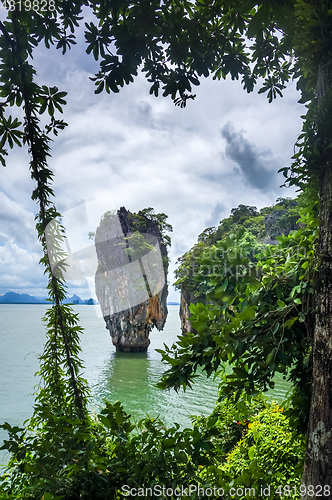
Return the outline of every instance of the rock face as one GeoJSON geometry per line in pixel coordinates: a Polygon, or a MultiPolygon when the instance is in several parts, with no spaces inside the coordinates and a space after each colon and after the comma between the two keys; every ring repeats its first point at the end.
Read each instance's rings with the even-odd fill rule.
{"type": "Polygon", "coordinates": [[[263,242],[264,244],[275,245],[279,243],[276,237],[282,234],[288,236],[291,231],[299,229],[300,226],[297,223],[298,216],[290,217],[285,219],[285,215],[287,214],[287,210],[275,210],[270,214],[265,216],[264,221],[265,229],[267,236],[263,242]]]}
{"type": "Polygon", "coordinates": [[[105,322],[113,343],[117,350],[128,352],[146,351],[150,343],[149,334],[155,325],[159,331],[163,329],[167,316],[167,298],[168,292],[166,274],[167,250],[157,223],[144,215],[134,214],[122,207],[116,214],[106,213],[98,226],[95,237],[95,242],[98,260],[98,267],[95,277],[96,294],[100,303],[105,322]]]}
{"type": "Polygon", "coordinates": [[[206,300],[204,296],[196,297],[192,291],[183,288],[181,291],[181,298],[179,316],[180,314],[181,326],[182,334],[185,335],[187,333],[194,333],[196,330],[192,327],[191,323],[188,318],[189,318],[191,314],[188,306],[192,303],[196,305],[199,302],[205,304],[206,300]]]}

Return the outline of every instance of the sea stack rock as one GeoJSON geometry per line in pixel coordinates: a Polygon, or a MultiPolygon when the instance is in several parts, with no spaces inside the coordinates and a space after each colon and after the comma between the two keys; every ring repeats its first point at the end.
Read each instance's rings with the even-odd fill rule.
{"type": "Polygon", "coordinates": [[[115,213],[107,212],[102,218],[95,235],[95,243],[98,261],[98,266],[95,278],[95,284],[96,294],[100,304],[105,322],[114,346],[120,351],[131,352],[146,351],[150,343],[149,335],[154,325],[159,330],[163,329],[167,316],[167,266],[168,262],[166,245],[158,223],[154,217],[146,210],[134,214],[122,207],[115,213]]]}

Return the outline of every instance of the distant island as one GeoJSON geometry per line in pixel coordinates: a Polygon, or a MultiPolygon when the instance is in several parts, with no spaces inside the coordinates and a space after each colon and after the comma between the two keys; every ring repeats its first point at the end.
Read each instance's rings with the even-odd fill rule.
{"type": "MultiPolygon", "coordinates": [[[[32,296],[28,294],[20,294],[13,292],[8,292],[1,296],[0,297],[0,304],[48,304],[47,297],[38,297],[32,296]]],[[[97,301],[91,298],[84,300],[75,294],[71,297],[69,297],[63,302],[67,304],[84,305],[91,305],[98,304],[97,301]]],[[[180,303],[176,302],[168,302],[167,305],[180,305],[180,303]]]]}
{"type": "MultiPolygon", "coordinates": [[[[0,304],[47,304],[49,303],[46,297],[35,297],[28,294],[20,294],[13,292],[8,292],[1,296],[0,297],[0,304]]],[[[69,297],[63,302],[67,304],[86,305],[92,305],[97,304],[97,301],[94,301],[94,299],[90,298],[86,300],[82,300],[79,296],[75,295],[69,297]]]]}

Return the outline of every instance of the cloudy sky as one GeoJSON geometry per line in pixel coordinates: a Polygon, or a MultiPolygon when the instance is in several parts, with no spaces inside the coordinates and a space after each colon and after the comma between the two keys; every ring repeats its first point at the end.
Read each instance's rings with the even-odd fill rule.
{"type": "MultiPolygon", "coordinates": [[[[170,99],[149,95],[149,85],[142,75],[118,94],[94,94],[94,83],[88,79],[98,68],[91,55],[86,55],[82,36],[79,42],[65,57],[57,50],[37,49],[34,60],[39,84],[55,85],[68,93],[63,119],[70,125],[53,140],[50,166],[55,173],[54,186],[57,207],[63,214],[83,204],[92,207],[96,201],[103,200],[102,206],[109,210],[124,206],[132,212],[151,206],[158,212],[166,213],[173,228],[169,283],[174,281],[172,274],[176,260],[196,242],[198,234],[230,214],[230,210],[242,203],[260,208],[274,203],[279,196],[295,196],[295,191],[278,188],[284,179],[276,170],[290,164],[295,140],[301,129],[301,116],[304,112],[293,82],[284,93],[284,98],[269,104],[265,95],[249,94],[243,91],[239,82],[230,80],[217,82],[207,78],[195,90],[197,97],[183,109],[176,107],[170,99]]],[[[21,148],[9,152],[6,168],[0,167],[0,296],[9,291],[45,297],[46,282],[42,268],[38,264],[41,253],[34,225],[34,218],[38,206],[30,198],[34,185],[30,178],[27,151],[21,148]]],[[[76,293],[84,299],[92,296],[85,280],[69,282],[69,295],[76,293]]],[[[178,293],[170,286],[169,300],[178,300],[178,293]]],[[[84,221],[82,231],[95,230],[84,221]]]]}

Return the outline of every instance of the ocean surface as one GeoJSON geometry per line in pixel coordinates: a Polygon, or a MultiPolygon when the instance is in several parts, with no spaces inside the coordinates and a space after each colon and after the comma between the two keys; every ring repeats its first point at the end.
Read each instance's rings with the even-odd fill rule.
{"type": "MultiPolygon", "coordinates": [[[[178,421],[183,427],[191,424],[190,415],[206,415],[211,412],[218,396],[218,380],[201,375],[195,382],[193,390],[181,391],[177,394],[174,390],[164,391],[158,390],[155,386],[165,369],[165,365],[161,362],[161,355],[155,351],[163,347],[164,343],[170,346],[180,333],[179,305],[168,305],[169,313],[164,330],[159,333],[155,328],[150,335],[151,343],[146,353],[124,353],[116,352],[102,318],[97,318],[94,306],[78,305],[73,308],[79,313],[80,323],[85,329],[81,339],[82,357],[85,366],[84,377],[89,381],[92,397],[91,408],[96,410],[102,407],[104,399],[111,401],[121,400],[125,410],[131,414],[134,420],[138,420],[148,414],[152,417],[159,416],[166,426],[178,421]]],[[[42,318],[48,306],[41,304],[0,304],[0,424],[6,421],[13,425],[20,425],[33,414],[34,394],[38,387],[39,378],[33,375],[38,371],[39,365],[38,355],[42,354],[45,340],[45,328],[42,318]]],[[[282,399],[289,387],[281,378],[276,380],[276,389],[269,395],[275,399],[282,399]]],[[[0,451],[0,464],[6,463],[6,458],[4,452],[0,451]]],[[[8,435],[0,428],[0,443],[8,435]]]]}

